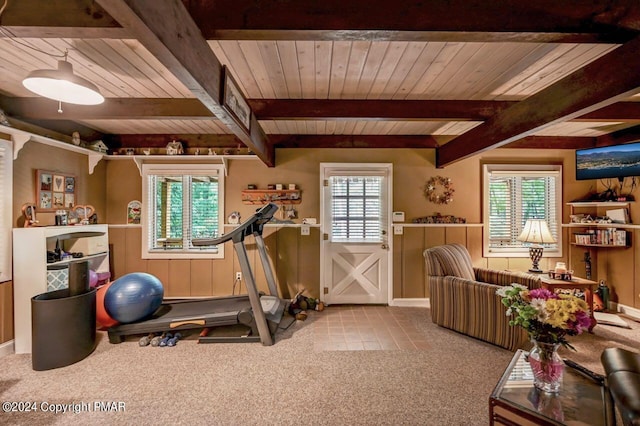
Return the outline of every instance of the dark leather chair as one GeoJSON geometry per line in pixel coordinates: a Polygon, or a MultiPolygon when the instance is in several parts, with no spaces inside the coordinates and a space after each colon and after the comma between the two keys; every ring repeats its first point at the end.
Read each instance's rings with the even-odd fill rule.
{"type": "Polygon", "coordinates": [[[620,348],[606,348],[601,355],[601,361],[606,374],[607,385],[625,426],[636,426],[640,425],[640,353],[636,353],[620,348]]]}

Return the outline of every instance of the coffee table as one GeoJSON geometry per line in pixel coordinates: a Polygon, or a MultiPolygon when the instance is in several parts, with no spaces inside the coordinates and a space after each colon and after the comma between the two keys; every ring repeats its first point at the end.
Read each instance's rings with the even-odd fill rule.
{"type": "Polygon", "coordinates": [[[590,378],[567,366],[564,373],[561,389],[558,394],[552,394],[541,391],[534,387],[531,369],[526,359],[528,352],[522,350],[518,350],[492,393],[489,402],[491,425],[576,425],[594,426],[603,425],[607,426],[615,424],[614,409],[610,394],[604,386],[590,378]]]}
{"type": "Polygon", "coordinates": [[[593,305],[593,292],[597,289],[598,283],[595,281],[573,276],[571,280],[564,280],[554,279],[544,274],[541,278],[542,287],[553,291],[556,289],[577,289],[582,290],[585,294],[585,300],[590,310],[591,324],[588,331],[591,333],[597,322],[594,316],[593,305]]]}

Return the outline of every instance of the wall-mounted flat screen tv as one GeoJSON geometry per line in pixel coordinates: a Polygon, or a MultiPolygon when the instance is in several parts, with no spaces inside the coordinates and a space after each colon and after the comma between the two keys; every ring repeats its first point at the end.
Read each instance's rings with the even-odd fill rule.
{"type": "Polygon", "coordinates": [[[576,180],[616,178],[621,180],[625,177],[632,176],[640,176],[640,142],[633,143],[576,150],[576,180]]]}

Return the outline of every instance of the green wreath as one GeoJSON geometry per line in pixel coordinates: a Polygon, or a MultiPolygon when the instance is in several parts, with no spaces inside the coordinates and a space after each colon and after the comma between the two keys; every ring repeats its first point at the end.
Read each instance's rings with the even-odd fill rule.
{"type": "Polygon", "coordinates": [[[427,199],[431,202],[437,204],[447,204],[453,200],[453,194],[455,191],[452,186],[452,182],[450,178],[440,176],[430,177],[426,184],[424,192],[427,199]]]}

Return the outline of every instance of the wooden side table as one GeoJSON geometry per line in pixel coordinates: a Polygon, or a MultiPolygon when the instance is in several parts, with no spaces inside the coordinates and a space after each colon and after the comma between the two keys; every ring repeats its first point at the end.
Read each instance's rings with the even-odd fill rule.
{"type": "Polygon", "coordinates": [[[594,316],[593,305],[593,293],[597,288],[598,282],[573,276],[571,280],[560,280],[551,278],[542,274],[541,279],[542,287],[552,291],[556,289],[578,289],[584,291],[587,305],[588,305],[591,319],[591,324],[588,331],[591,333],[597,322],[594,316]]]}

